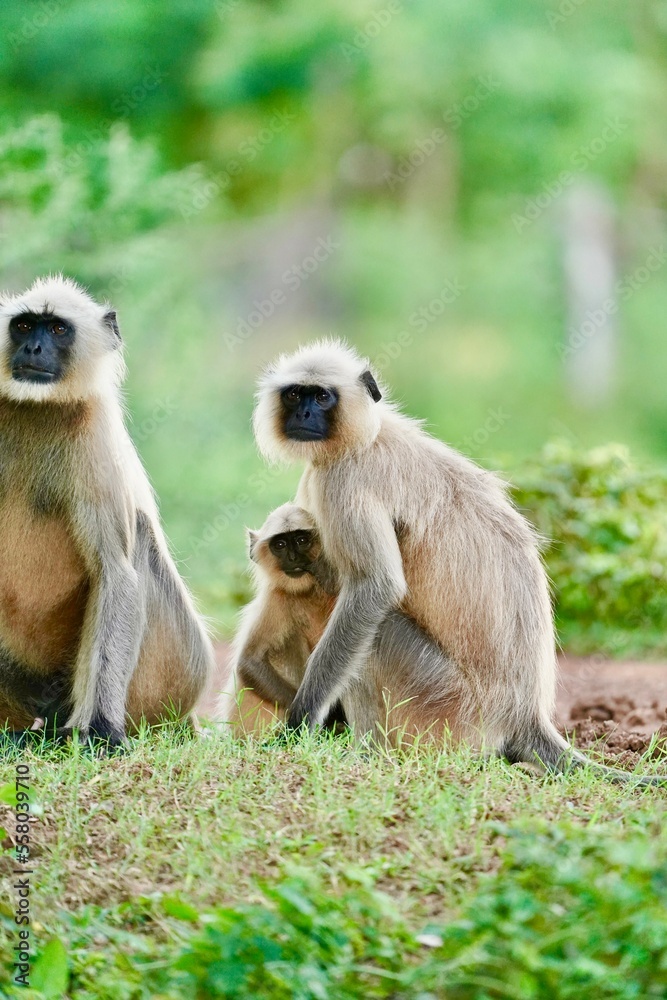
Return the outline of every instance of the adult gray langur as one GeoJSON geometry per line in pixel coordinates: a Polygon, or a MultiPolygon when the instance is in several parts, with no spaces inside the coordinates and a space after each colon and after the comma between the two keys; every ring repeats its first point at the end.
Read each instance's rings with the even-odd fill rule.
{"type": "Polygon", "coordinates": [[[154,722],[172,712],[185,717],[192,710],[214,663],[211,643],[169,553],[148,479],[125,427],[119,389],[124,370],[121,339],[114,311],[97,303],[70,279],[52,277],[37,280],[24,294],[0,296],[0,724],[15,730],[29,727],[36,716],[116,745],[123,741],[127,723],[154,722]]]}
{"type": "MultiPolygon", "coordinates": [[[[330,706],[341,697],[353,726],[355,707],[347,693],[357,690],[356,707],[362,725],[369,728],[378,710],[364,699],[365,669],[381,624],[392,609],[400,609],[426,633],[444,653],[436,669],[421,677],[423,692],[407,709],[416,721],[426,705],[434,704],[454,736],[496,749],[513,762],[524,761],[556,771],[587,759],[575,753],[553,724],[556,665],[553,620],[548,584],[534,530],[509,500],[502,481],[424,431],[421,425],[384,400],[367,362],[338,341],[322,341],[280,358],[266,370],[260,381],[253,425],[259,448],[269,460],[307,463],[295,501],[311,514],[319,530],[324,553],[341,579],[340,594],[322,637],[309,658],[303,680],[287,714],[288,727],[321,724],[330,706]]],[[[619,780],[635,777],[614,771],[619,780]]],[[[647,776],[645,784],[661,781],[647,776]]]]}

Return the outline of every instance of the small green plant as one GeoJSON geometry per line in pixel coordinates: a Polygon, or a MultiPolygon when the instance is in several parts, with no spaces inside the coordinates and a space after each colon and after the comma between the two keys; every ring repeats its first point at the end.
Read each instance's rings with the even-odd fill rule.
{"type": "Polygon", "coordinates": [[[648,646],[664,651],[667,632],[667,472],[656,468],[645,468],[632,460],[625,446],[610,445],[584,453],[561,441],[547,444],[539,457],[516,477],[515,498],[520,507],[525,508],[546,540],[545,556],[555,592],[558,623],[564,643],[579,648],[602,648],[609,652],[623,652],[648,646]]]}
{"type": "Polygon", "coordinates": [[[344,999],[357,997],[361,988],[365,997],[384,997],[391,991],[387,984],[399,980],[406,949],[416,949],[388,898],[360,884],[352,885],[340,896],[329,893],[315,879],[299,875],[272,886],[263,886],[266,903],[232,908],[221,908],[200,918],[197,912],[177,901],[165,901],[166,912],[200,925],[167,977],[181,979],[185,995],[236,1000],[326,1000],[333,997],[344,999]]]}

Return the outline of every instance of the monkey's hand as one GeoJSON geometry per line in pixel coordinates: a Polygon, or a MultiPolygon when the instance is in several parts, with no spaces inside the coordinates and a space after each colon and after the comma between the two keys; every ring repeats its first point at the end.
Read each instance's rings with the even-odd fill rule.
{"type": "Polygon", "coordinates": [[[313,713],[314,703],[310,708],[306,707],[305,699],[299,699],[298,692],[286,716],[284,727],[286,734],[310,731],[314,730],[317,724],[313,713]]]}
{"type": "Polygon", "coordinates": [[[316,705],[311,712],[301,708],[299,702],[297,694],[287,715],[283,730],[288,733],[312,731],[318,728],[334,731],[342,731],[348,723],[340,701],[336,701],[331,707],[322,721],[318,723],[315,713],[316,705]]]}

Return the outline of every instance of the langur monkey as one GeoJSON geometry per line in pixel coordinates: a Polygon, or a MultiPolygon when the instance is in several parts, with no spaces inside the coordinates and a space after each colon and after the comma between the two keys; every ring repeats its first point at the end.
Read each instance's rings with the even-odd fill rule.
{"type": "Polygon", "coordinates": [[[29,728],[36,716],[116,746],[123,741],[127,724],[152,723],[171,713],[186,717],[194,707],[213,665],[212,647],[203,624],[169,554],[149,481],[124,425],[119,389],[124,370],[121,341],[115,312],[93,300],[70,279],[51,277],[37,280],[24,294],[0,296],[0,723],[13,730],[29,728]]]}
{"type": "MultiPolygon", "coordinates": [[[[553,725],[556,666],[551,601],[534,530],[509,500],[500,479],[426,433],[421,426],[384,400],[367,362],[338,341],[322,341],[277,359],[260,380],[254,423],[257,445],[269,460],[307,463],[295,501],[310,513],[318,527],[324,552],[340,578],[340,593],[322,638],[309,658],[303,680],[287,714],[288,728],[312,727],[323,720],[330,705],[342,697],[351,726],[369,726],[376,707],[363,698],[366,666],[382,622],[393,608],[402,610],[445,652],[438,670],[420,678],[430,695],[413,700],[411,711],[418,722],[422,704],[437,703],[454,737],[483,743],[515,762],[534,763],[555,771],[587,760],[574,752],[553,725]]],[[[659,783],[661,778],[646,777],[641,783],[659,783]]]]}
{"type": "MultiPolygon", "coordinates": [[[[244,609],[239,630],[235,640],[231,676],[232,691],[222,695],[218,713],[225,721],[247,733],[259,733],[283,716],[291,704],[302,680],[307,660],[321,637],[336,600],[337,580],[332,570],[321,557],[321,548],[312,518],[295,504],[287,503],[271,513],[260,530],[248,532],[249,554],[252,564],[256,595],[253,601],[244,609]]],[[[325,721],[329,726],[343,719],[337,706],[325,721]]]]}

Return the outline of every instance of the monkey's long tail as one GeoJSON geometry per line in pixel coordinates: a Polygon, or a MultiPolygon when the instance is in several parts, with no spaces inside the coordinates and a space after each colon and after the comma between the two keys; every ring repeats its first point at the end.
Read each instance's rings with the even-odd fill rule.
{"type": "Polygon", "coordinates": [[[649,775],[641,776],[615,768],[595,763],[572,747],[549,722],[539,721],[523,729],[515,735],[505,740],[500,751],[511,763],[525,763],[535,765],[546,771],[554,773],[565,773],[575,768],[586,767],[613,783],[641,786],[667,786],[667,775],[649,775]]]}

